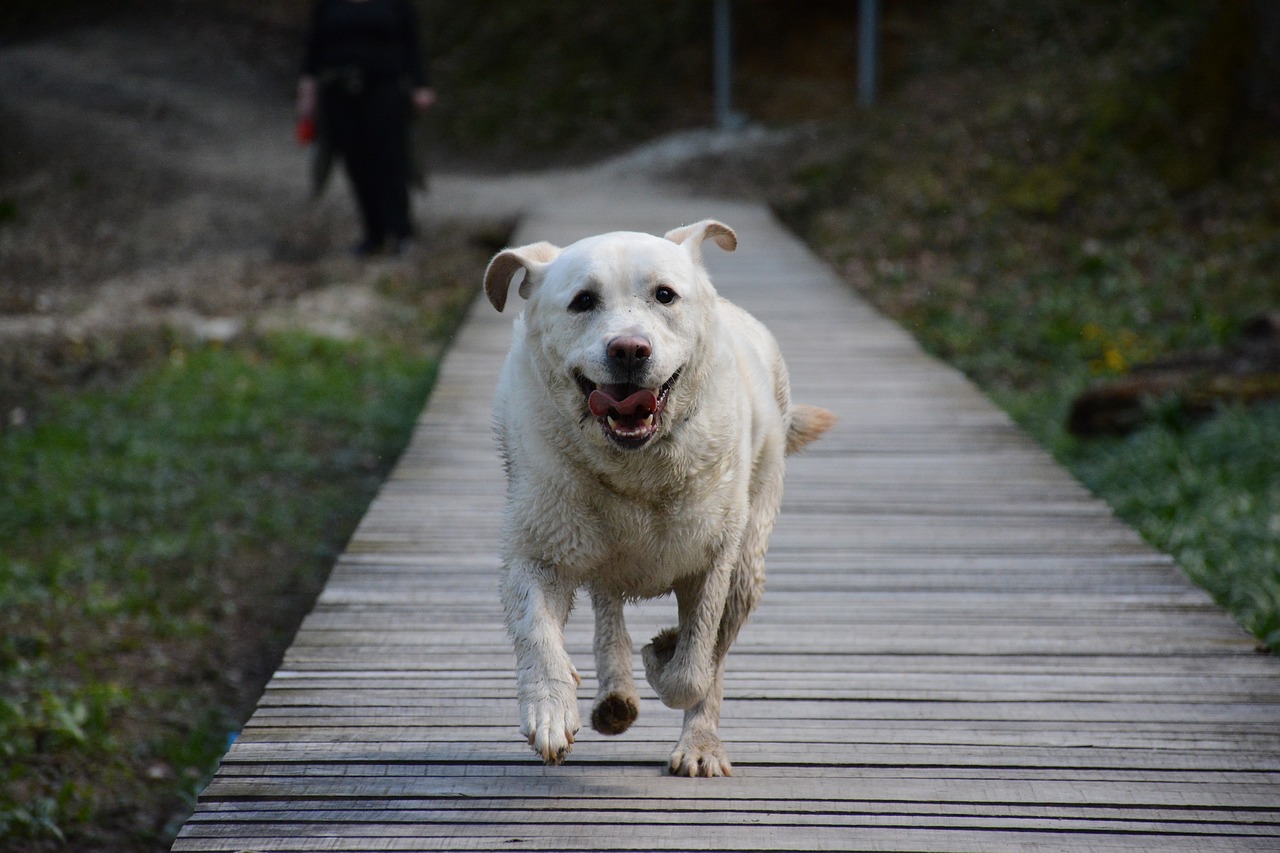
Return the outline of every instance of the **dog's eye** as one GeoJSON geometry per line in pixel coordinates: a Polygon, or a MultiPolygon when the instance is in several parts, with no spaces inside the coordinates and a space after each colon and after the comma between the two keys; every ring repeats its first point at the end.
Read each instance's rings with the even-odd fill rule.
{"type": "Polygon", "coordinates": [[[678,298],[678,294],[670,287],[664,285],[657,288],[654,293],[655,299],[662,304],[671,304],[678,298]]]}
{"type": "Polygon", "coordinates": [[[575,295],[569,306],[570,311],[576,313],[582,313],[592,311],[598,305],[598,298],[595,293],[588,291],[582,291],[575,295]]]}

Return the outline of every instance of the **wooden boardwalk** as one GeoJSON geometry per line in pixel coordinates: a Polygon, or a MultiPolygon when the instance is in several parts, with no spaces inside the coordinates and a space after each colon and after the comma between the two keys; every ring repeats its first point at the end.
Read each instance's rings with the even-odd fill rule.
{"type": "MultiPolygon", "coordinates": [[[[503,497],[502,473],[490,429],[490,399],[515,311],[500,316],[480,299],[452,349],[414,440],[369,512],[249,722],[173,848],[179,851],[641,850],[1170,851],[1280,850],[1280,660],[1259,654],[1232,621],[1022,434],[960,375],[923,354],[906,333],[861,303],[760,207],[742,203],[658,199],[624,193],[545,204],[526,215],[517,239],[561,242],[617,228],[655,232],[706,216],[722,218],[740,233],[739,253],[706,252],[719,291],[763,318],[778,337],[791,367],[795,399],[836,410],[841,424],[807,454],[790,460],[785,506],[773,538],[765,600],[730,654],[722,730],[737,772],[733,779],[679,780],[664,773],[681,717],[660,705],[636,669],[644,705],[632,731],[612,739],[584,729],[567,764],[549,769],[538,763],[518,733],[511,653],[498,604],[496,538],[503,497]]],[[[594,691],[588,606],[570,620],[569,646],[581,674],[584,720],[594,691]]],[[[636,606],[628,619],[638,646],[674,618],[670,600],[636,606]]]]}

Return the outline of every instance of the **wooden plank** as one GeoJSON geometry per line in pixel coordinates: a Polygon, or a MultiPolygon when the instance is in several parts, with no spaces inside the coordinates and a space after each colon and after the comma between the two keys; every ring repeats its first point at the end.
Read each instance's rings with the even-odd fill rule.
{"type": "Polygon", "coordinates": [[[489,800],[505,802],[512,798],[544,802],[544,807],[569,808],[588,805],[600,798],[629,801],[633,810],[643,801],[679,802],[690,808],[708,804],[723,808],[745,802],[769,803],[776,810],[795,800],[820,800],[837,810],[841,804],[872,801],[917,803],[927,810],[937,803],[980,804],[991,810],[1033,808],[1194,809],[1235,812],[1239,822],[1267,821],[1276,811],[1277,784],[1217,780],[1231,771],[1131,772],[1114,781],[1098,772],[1070,774],[1070,768],[1042,773],[1027,769],[977,766],[948,768],[920,767],[913,777],[908,771],[836,765],[752,768],[758,772],[710,782],[671,780],[659,765],[577,763],[572,771],[553,775],[517,772],[478,773],[475,763],[457,762],[451,765],[420,766],[400,775],[345,774],[341,765],[325,765],[326,773],[267,776],[221,777],[213,783],[210,796],[221,802],[300,801],[334,800],[339,807],[349,799],[372,799],[387,803],[431,798],[448,800],[461,807],[489,800]]]}

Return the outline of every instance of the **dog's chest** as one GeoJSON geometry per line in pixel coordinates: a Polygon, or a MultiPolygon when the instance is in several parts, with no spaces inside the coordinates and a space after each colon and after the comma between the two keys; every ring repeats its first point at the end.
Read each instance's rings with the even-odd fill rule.
{"type": "Polygon", "coordinates": [[[552,563],[573,582],[624,597],[647,598],[667,593],[678,579],[707,570],[726,541],[733,539],[735,525],[727,506],[719,500],[684,501],[653,503],[578,494],[579,499],[560,504],[562,516],[556,523],[541,527],[542,532],[561,531],[546,543],[552,563]]]}

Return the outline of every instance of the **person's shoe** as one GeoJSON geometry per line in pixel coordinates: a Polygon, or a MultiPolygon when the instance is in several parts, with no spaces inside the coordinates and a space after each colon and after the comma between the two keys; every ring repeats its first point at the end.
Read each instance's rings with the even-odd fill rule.
{"type": "Polygon", "coordinates": [[[411,237],[401,237],[392,241],[390,252],[394,256],[402,258],[410,257],[417,251],[417,242],[411,237]]]}

